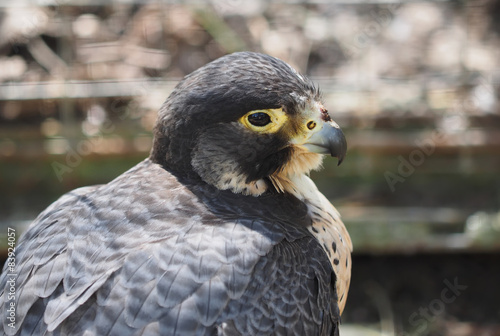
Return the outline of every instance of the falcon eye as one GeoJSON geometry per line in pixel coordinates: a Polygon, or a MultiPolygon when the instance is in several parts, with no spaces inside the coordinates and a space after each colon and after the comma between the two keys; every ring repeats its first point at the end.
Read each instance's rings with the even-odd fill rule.
{"type": "Polygon", "coordinates": [[[316,122],[312,121],[310,121],[307,123],[307,127],[309,130],[313,130],[316,126],[316,122]]]}
{"type": "Polygon", "coordinates": [[[264,134],[275,133],[279,131],[287,122],[288,118],[283,108],[277,108],[273,109],[265,109],[253,110],[247,113],[238,120],[243,126],[252,131],[259,134],[264,134]]]}
{"type": "Polygon", "coordinates": [[[270,117],[267,113],[262,112],[258,112],[256,113],[250,114],[248,117],[248,121],[253,125],[258,127],[262,127],[265,126],[271,122],[271,118],[270,117]]]}

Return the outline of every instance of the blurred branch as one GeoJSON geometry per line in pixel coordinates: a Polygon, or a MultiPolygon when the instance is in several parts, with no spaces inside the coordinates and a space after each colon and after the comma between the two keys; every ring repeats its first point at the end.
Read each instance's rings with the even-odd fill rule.
{"type": "Polygon", "coordinates": [[[38,37],[28,43],[28,49],[35,60],[43,67],[52,75],[63,75],[67,68],[67,65],[62,58],[61,58],[49,48],[45,42],[39,37],[38,37]]]}
{"type": "MultiPolygon", "coordinates": [[[[69,6],[106,6],[120,4],[133,4],[142,5],[155,3],[172,4],[178,4],[193,5],[206,4],[207,2],[203,0],[186,0],[182,1],[174,0],[6,0],[0,3],[0,8],[3,7],[46,6],[56,6],[60,5],[69,6]]],[[[348,4],[388,4],[422,2],[422,0],[406,0],[402,1],[398,0],[309,0],[305,2],[304,0],[273,0],[269,3],[278,4],[348,4]]],[[[446,2],[454,2],[454,0],[428,0],[427,2],[443,3],[446,2]]]]}
{"type": "Polygon", "coordinates": [[[246,45],[242,39],[226,24],[222,18],[215,13],[211,11],[207,10],[196,10],[196,16],[198,21],[205,30],[229,53],[238,51],[242,51],[248,49],[246,45]]]}
{"type": "Polygon", "coordinates": [[[178,80],[153,80],[147,79],[115,80],[104,80],[96,81],[76,80],[44,82],[8,83],[0,84],[0,100],[27,100],[48,99],[71,98],[115,97],[124,97],[135,96],[147,89],[157,88],[159,90],[164,90],[165,95],[172,91],[178,80]]]}

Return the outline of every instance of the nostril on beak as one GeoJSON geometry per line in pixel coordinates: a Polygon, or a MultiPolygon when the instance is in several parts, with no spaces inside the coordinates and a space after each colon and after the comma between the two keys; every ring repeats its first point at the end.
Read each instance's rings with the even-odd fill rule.
{"type": "Polygon", "coordinates": [[[307,123],[307,127],[309,130],[313,130],[316,126],[316,122],[312,121],[310,121],[307,123]]]}

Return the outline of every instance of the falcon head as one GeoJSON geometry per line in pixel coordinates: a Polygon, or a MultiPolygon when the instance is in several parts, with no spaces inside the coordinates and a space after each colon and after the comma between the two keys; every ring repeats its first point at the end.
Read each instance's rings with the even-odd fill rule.
{"type": "Polygon", "coordinates": [[[338,158],[340,165],[346,153],[346,140],[338,125],[331,119],[326,109],[321,103],[319,91],[308,78],[301,75],[285,62],[267,55],[250,52],[239,52],[222,57],[206,65],[187,76],[178,84],[161,108],[155,128],[153,147],[150,158],[178,176],[203,181],[222,190],[229,189],[236,193],[258,196],[267,191],[288,192],[295,193],[294,179],[321,165],[323,154],[328,154],[338,158]]]}

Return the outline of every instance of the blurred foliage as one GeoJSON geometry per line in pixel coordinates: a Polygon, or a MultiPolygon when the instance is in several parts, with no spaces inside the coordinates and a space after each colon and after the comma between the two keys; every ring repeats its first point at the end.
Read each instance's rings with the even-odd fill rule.
{"type": "Polygon", "coordinates": [[[496,1],[390,2],[313,2],[305,3],[228,0],[186,3],[76,0],[70,3],[45,1],[37,6],[12,6],[0,4],[0,154],[0,210],[3,225],[30,219],[63,193],[80,186],[107,182],[147,156],[157,110],[180,78],[211,60],[233,51],[254,50],[280,57],[314,79],[322,89],[325,105],[346,133],[349,146],[348,156],[342,166],[336,168],[334,160],[326,159],[323,171],[312,174],[320,189],[340,210],[352,234],[357,251],[381,251],[437,249],[440,241],[443,249],[474,249],[483,242],[478,231],[465,230],[468,217],[480,211],[491,217],[500,209],[500,166],[499,59],[500,39],[496,23],[499,7],[496,1]]]}

